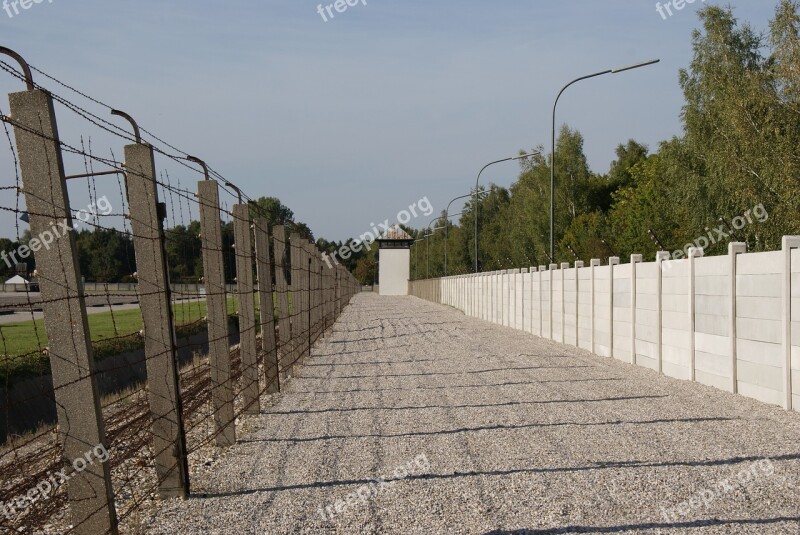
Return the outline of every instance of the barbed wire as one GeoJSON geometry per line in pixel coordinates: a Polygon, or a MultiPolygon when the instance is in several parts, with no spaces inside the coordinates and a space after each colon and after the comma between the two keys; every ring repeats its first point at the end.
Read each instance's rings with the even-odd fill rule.
{"type": "MultiPolygon", "coordinates": [[[[257,275],[268,278],[264,304],[258,289],[233,286],[237,262],[249,262],[252,271],[254,256],[234,251],[234,215],[228,199],[215,206],[186,188],[163,167],[153,178],[125,166],[110,148],[107,156],[97,153],[92,135],[82,133],[75,144],[46,135],[42,117],[36,127],[24,124],[0,110],[14,181],[0,186],[0,191],[14,194],[0,197],[0,211],[14,217],[15,240],[3,245],[19,263],[8,267],[32,278],[21,285],[19,297],[0,294],[0,310],[27,318],[27,322],[0,323],[0,471],[4,484],[0,492],[0,503],[11,504],[53,473],[65,467],[64,435],[72,429],[73,410],[59,401],[63,392],[89,379],[97,384],[101,417],[101,439],[108,452],[108,468],[115,494],[114,504],[98,505],[97,513],[112,505],[121,525],[133,525],[143,506],[157,497],[161,486],[157,458],[172,451],[172,444],[159,449],[151,428],[154,417],[148,400],[147,371],[152,364],[172,358],[177,369],[178,403],[188,459],[200,459],[227,428],[252,408],[247,377],[258,377],[257,400],[267,400],[307,357],[315,342],[328,331],[343,308],[359,288],[352,276],[340,269],[326,274],[320,262],[305,263],[312,255],[304,239],[272,235],[267,241],[279,240],[287,253],[277,260],[271,250],[255,253],[269,258],[267,274],[260,263],[257,275]],[[93,174],[116,170],[116,191],[108,193],[117,209],[91,212],[84,220],[80,207],[61,204],[54,191],[24,188],[19,156],[13,142],[22,133],[29,143],[36,143],[47,160],[41,165],[51,173],[55,166],[49,146],[81,163],[86,180],[68,182],[73,190],[82,186],[91,206],[99,207],[105,185],[93,174]],[[68,232],[71,246],[55,248],[56,269],[37,267],[31,232],[21,230],[20,221],[43,220],[62,210],[66,224],[79,220],[68,232]],[[216,342],[224,342],[227,354],[214,357],[229,360],[234,403],[232,420],[224,428],[216,424],[210,356],[216,342]],[[72,356],[81,352],[75,333],[65,347],[50,342],[46,330],[57,321],[85,330],[88,357],[95,368],[70,379],[51,375],[54,370],[74,365],[72,356]],[[136,281],[138,247],[164,260],[166,280],[147,291],[136,281]],[[133,213],[127,189],[132,178],[150,181],[167,211],[161,214],[152,202],[147,213],[133,213]],[[222,240],[217,244],[193,235],[202,208],[214,208],[219,212],[222,240]],[[218,337],[209,334],[208,300],[225,296],[227,331],[218,337]],[[205,283],[202,256],[222,255],[223,288],[211,289],[205,283]],[[93,283],[69,278],[79,272],[99,272],[102,268],[120,281],[93,283]],[[162,343],[159,333],[143,328],[149,319],[156,325],[167,325],[174,336],[167,346],[154,351],[148,348],[162,343]],[[256,359],[244,362],[241,345],[230,345],[231,337],[255,338],[256,359]],[[142,300],[169,295],[168,305],[155,312],[142,310],[142,300]],[[245,327],[239,324],[251,295],[257,304],[254,323],[245,327]],[[77,249],[77,269],[64,254],[77,249]],[[108,244],[115,244],[121,254],[115,258],[108,244]],[[88,314],[87,309],[96,308],[101,314],[88,314]],[[36,292],[33,284],[51,291],[36,292]],[[143,222],[164,221],[154,227],[143,222]]],[[[68,533],[82,526],[70,519],[66,487],[60,486],[45,500],[15,509],[15,516],[0,515],[0,532],[2,528],[36,530],[50,524],[68,533]]],[[[91,129],[131,144],[136,140],[121,127],[50,89],[34,84],[91,129]]],[[[191,164],[186,153],[143,128],[154,154],[205,179],[204,171],[191,164]]],[[[38,75],[108,111],[112,107],[31,65],[38,75]]],[[[208,177],[238,203],[240,190],[220,172],[207,165],[208,177]]],[[[244,191],[240,193],[254,215],[267,216],[244,191]]],[[[23,81],[23,74],[0,59],[0,69],[23,81]]],[[[65,177],[50,177],[50,184],[65,177]]]]}

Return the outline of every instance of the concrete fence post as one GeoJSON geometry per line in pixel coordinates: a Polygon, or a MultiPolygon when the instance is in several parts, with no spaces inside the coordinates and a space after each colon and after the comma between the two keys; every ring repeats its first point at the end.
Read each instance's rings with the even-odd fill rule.
{"type": "Polygon", "coordinates": [[[539,321],[538,336],[542,338],[544,337],[543,327],[544,323],[543,317],[544,313],[543,288],[543,278],[544,274],[547,270],[547,266],[541,265],[538,269],[539,274],[538,277],[538,286],[539,294],[538,292],[539,317],[539,321]]]}
{"type": "Polygon", "coordinates": [[[730,389],[732,393],[738,393],[738,364],[737,341],[737,306],[736,302],[737,286],[737,267],[738,255],[746,253],[746,243],[740,242],[733,242],[728,244],[729,268],[729,283],[728,287],[730,293],[728,305],[729,313],[729,346],[730,368],[730,389]]]}
{"type": "Polygon", "coordinates": [[[637,364],[636,343],[637,329],[636,331],[637,309],[637,264],[643,262],[643,256],[640,254],[631,254],[631,279],[630,283],[631,293],[631,342],[630,349],[631,353],[630,360],[631,364],[637,364]]]}
{"type": "Polygon", "coordinates": [[[257,337],[255,317],[255,291],[253,277],[253,252],[252,226],[250,222],[249,206],[241,204],[233,205],[234,229],[234,244],[238,301],[239,308],[238,313],[240,339],[241,377],[241,393],[243,400],[245,414],[252,415],[260,415],[259,361],[257,347],[257,337]]]}
{"type": "MultiPolygon", "coordinates": [[[[321,324],[323,301],[321,274],[321,267],[318,261],[316,246],[312,243],[308,244],[307,252],[311,260],[311,265],[309,297],[310,301],[309,305],[311,312],[312,324],[311,328],[313,345],[321,336],[321,324]]],[[[373,294],[375,289],[373,285],[373,294]]]]}
{"type": "Polygon", "coordinates": [[[614,354],[613,350],[614,344],[614,266],[620,265],[620,257],[610,257],[608,263],[610,267],[609,270],[609,357],[614,359],[614,354]]]}
{"type": "Polygon", "coordinates": [[[793,410],[793,388],[792,365],[792,249],[800,249],[800,236],[782,236],[782,248],[784,256],[784,266],[782,280],[782,350],[784,358],[783,375],[784,391],[785,395],[784,408],[788,410],[793,410]]]}
{"type": "Polygon", "coordinates": [[[324,334],[324,321],[325,299],[325,293],[323,271],[320,252],[315,246],[313,249],[317,270],[317,288],[316,288],[318,303],[317,321],[318,329],[317,339],[322,338],[324,334]]]}
{"type": "Polygon", "coordinates": [[[218,185],[214,180],[204,180],[197,183],[200,203],[201,236],[204,273],[204,285],[206,297],[209,346],[209,361],[211,372],[212,400],[215,428],[215,445],[222,447],[234,445],[236,441],[234,414],[234,390],[232,380],[228,324],[226,289],[223,257],[218,185]]]}
{"type": "Polygon", "coordinates": [[[670,253],[666,251],[658,251],[656,255],[657,271],[656,306],[657,322],[657,334],[656,338],[657,342],[657,366],[659,374],[663,373],[663,282],[664,262],[670,260],[670,253]]]}
{"type": "Polygon", "coordinates": [[[337,320],[341,312],[341,297],[340,274],[340,270],[335,268],[334,293],[334,298],[335,302],[334,309],[334,322],[337,320]]]}
{"type": "Polygon", "coordinates": [[[533,334],[533,309],[534,303],[533,299],[534,277],[536,269],[534,266],[529,266],[528,271],[527,297],[526,301],[527,305],[526,309],[527,311],[527,324],[526,331],[531,334],[533,334]]]}
{"type": "Polygon", "coordinates": [[[291,261],[291,310],[290,317],[292,337],[291,338],[291,356],[290,361],[293,368],[300,363],[304,350],[304,344],[301,344],[300,340],[302,333],[303,297],[303,259],[306,240],[298,233],[291,233],[289,241],[289,254],[291,261]]]}
{"type": "Polygon", "coordinates": [[[561,338],[560,342],[564,344],[566,339],[565,336],[565,317],[566,313],[565,292],[565,273],[570,267],[570,263],[561,263],[559,271],[560,271],[561,285],[561,316],[560,320],[561,328],[561,338]]]}
{"type": "Polygon", "coordinates": [[[305,253],[303,261],[306,271],[303,277],[305,290],[303,308],[303,330],[306,340],[306,352],[310,357],[313,344],[312,327],[312,296],[311,292],[313,272],[313,265],[311,248],[311,244],[305,244],[305,253]]]}
{"type": "Polygon", "coordinates": [[[590,283],[591,288],[590,293],[590,346],[592,354],[596,354],[595,338],[596,318],[595,312],[596,300],[596,268],[601,265],[601,259],[590,259],[590,278],[591,282],[590,283]]]}
{"type": "Polygon", "coordinates": [[[553,340],[553,319],[554,321],[553,312],[553,301],[554,293],[553,286],[554,286],[553,282],[555,275],[555,271],[559,268],[558,264],[551,263],[549,267],[550,274],[549,281],[549,330],[548,339],[553,340]]]}
{"type": "Polygon", "coordinates": [[[578,260],[574,262],[575,272],[575,284],[574,288],[575,292],[575,347],[580,347],[580,274],[580,269],[584,268],[584,261],[578,260]]]}
{"type": "Polygon", "coordinates": [[[291,371],[291,344],[292,336],[289,312],[289,291],[286,273],[286,231],[284,226],[280,225],[273,228],[274,255],[276,288],[278,305],[278,337],[279,359],[279,380],[283,384],[291,371]]]}
{"type": "Polygon", "coordinates": [[[518,329],[524,331],[525,327],[524,321],[525,319],[525,296],[524,292],[525,284],[525,278],[524,274],[527,272],[527,268],[517,269],[517,273],[515,276],[515,318],[514,325],[519,326],[518,329]],[[519,313],[519,318],[516,317],[517,312],[519,313]]]}
{"type": "Polygon", "coordinates": [[[151,427],[155,466],[159,484],[159,495],[164,498],[186,498],[190,492],[182,404],[180,395],[175,342],[174,320],[172,311],[163,227],[164,209],[159,202],[153,151],[152,147],[138,143],[125,146],[126,185],[137,270],[137,291],[143,323],[148,402],[152,416],[151,427]]]}
{"type": "Polygon", "coordinates": [[[271,394],[280,391],[280,385],[278,367],[278,357],[275,328],[275,305],[273,296],[271,258],[269,244],[268,225],[264,218],[258,217],[254,221],[256,259],[260,314],[260,326],[262,338],[262,351],[264,355],[264,371],[266,382],[266,393],[271,394]]]}
{"type": "Polygon", "coordinates": [[[692,381],[696,380],[696,302],[695,290],[696,286],[695,267],[695,259],[703,256],[703,249],[700,248],[690,247],[688,251],[689,269],[688,303],[689,309],[688,317],[689,321],[689,328],[690,376],[692,381]]]}
{"type": "MultiPolygon", "coordinates": [[[[62,223],[72,228],[72,218],[54,109],[51,96],[40,89],[9,94],[10,113],[14,120],[14,130],[31,232],[32,236],[57,236],[51,246],[36,250],[37,268],[55,398],[65,469],[95,446],[106,446],[102,414],[95,376],[95,367],[82,288],[76,241],[73,232],[68,232],[59,238],[53,227],[62,223]]],[[[90,464],[67,483],[74,533],[92,535],[99,533],[117,533],[117,522],[110,476],[110,462],[90,464]]]]}

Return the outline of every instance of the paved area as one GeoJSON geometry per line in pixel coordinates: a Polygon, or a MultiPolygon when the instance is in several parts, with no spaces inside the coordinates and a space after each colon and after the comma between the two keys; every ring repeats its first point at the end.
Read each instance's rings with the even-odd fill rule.
{"type": "Polygon", "coordinates": [[[413,298],[391,298],[362,293],[357,298],[276,403],[242,425],[239,443],[194,475],[192,499],[166,502],[144,525],[153,534],[372,533],[413,534],[663,533],[667,534],[800,533],[800,415],[697,384],[669,379],[647,370],[549,342],[527,334],[465,317],[461,312],[413,298]]]}

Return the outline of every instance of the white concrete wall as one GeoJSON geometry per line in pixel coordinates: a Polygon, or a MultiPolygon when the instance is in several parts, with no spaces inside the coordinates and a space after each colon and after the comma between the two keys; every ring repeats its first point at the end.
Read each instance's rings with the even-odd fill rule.
{"type": "Polygon", "coordinates": [[[563,307],[563,270],[555,269],[551,271],[552,281],[552,334],[552,339],[563,343],[563,333],[562,324],[564,319],[562,315],[563,307]]]}
{"type": "Polygon", "coordinates": [[[791,333],[791,347],[790,347],[792,366],[792,384],[797,386],[793,395],[793,406],[796,408],[800,407],[800,250],[795,249],[791,251],[791,294],[790,311],[791,323],[790,327],[791,333]]]}
{"type": "Polygon", "coordinates": [[[631,351],[631,271],[631,264],[615,265],[613,271],[613,358],[627,362],[632,362],[631,351]]]}
{"type": "Polygon", "coordinates": [[[689,284],[688,280],[689,272],[688,260],[669,260],[664,262],[662,280],[662,369],[664,374],[681,379],[691,379],[690,360],[690,326],[691,320],[689,316],[689,284]]]}
{"type": "Polygon", "coordinates": [[[658,371],[659,369],[659,331],[660,327],[658,285],[659,265],[655,262],[638,264],[636,270],[636,324],[635,328],[636,340],[635,346],[636,352],[636,364],[658,371]]]}
{"type": "Polygon", "coordinates": [[[730,259],[726,256],[695,259],[695,377],[698,382],[726,390],[730,382],[729,338],[731,334],[731,322],[729,306],[730,298],[730,259]]]}
{"type": "Polygon", "coordinates": [[[578,279],[577,311],[578,331],[578,346],[583,349],[590,351],[592,350],[592,269],[577,269],[578,279]]]}
{"type": "Polygon", "coordinates": [[[738,369],[738,389],[741,394],[766,402],[780,404],[783,397],[782,377],[783,373],[781,324],[782,302],[781,274],[783,261],[783,252],[768,252],[740,256],[737,267],[736,296],[737,365],[738,369]]]}
{"type": "Polygon", "coordinates": [[[514,275],[515,280],[514,284],[515,290],[515,295],[514,300],[515,304],[514,321],[514,328],[518,330],[524,330],[525,315],[524,308],[524,291],[525,273],[521,271],[514,275]]]}
{"type": "Polygon", "coordinates": [[[408,295],[408,282],[410,279],[410,249],[379,249],[379,289],[380,295],[408,295]]]}
{"type": "Polygon", "coordinates": [[[610,357],[611,307],[610,283],[612,266],[598,266],[593,269],[595,269],[594,294],[595,292],[594,307],[594,331],[593,335],[594,343],[594,352],[601,356],[610,357]]]}
{"type": "MultiPolygon", "coordinates": [[[[443,302],[482,319],[592,351],[599,355],[633,363],[676,378],[696,381],[766,402],[800,410],[800,237],[786,237],[783,251],[745,254],[743,244],[732,244],[728,255],[704,258],[701,251],[691,258],[646,262],[620,264],[567,267],[554,265],[441,279],[443,302]]],[[[392,289],[392,282],[384,274],[385,257],[381,257],[381,292],[392,289]]],[[[404,251],[407,274],[408,251],[404,251]]]]}
{"type": "Polygon", "coordinates": [[[577,346],[577,270],[576,268],[570,268],[562,271],[564,277],[563,290],[564,300],[563,304],[564,314],[564,335],[563,339],[565,344],[577,346]]]}

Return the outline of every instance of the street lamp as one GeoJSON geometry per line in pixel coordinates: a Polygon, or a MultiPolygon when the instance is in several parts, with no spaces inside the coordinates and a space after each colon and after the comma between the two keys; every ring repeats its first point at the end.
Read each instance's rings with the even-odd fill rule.
{"type": "Polygon", "coordinates": [[[446,209],[445,218],[445,265],[445,276],[449,275],[448,274],[448,249],[449,223],[449,218],[452,217],[463,215],[464,211],[453,214],[449,214],[446,209]]]}
{"type": "Polygon", "coordinates": [[[483,167],[479,173],[476,180],[475,192],[474,215],[475,222],[474,223],[474,235],[475,239],[474,250],[474,272],[478,273],[478,193],[480,176],[486,168],[499,163],[523,159],[535,155],[541,155],[538,151],[535,152],[514,157],[507,158],[491,162],[483,167]]]}
{"type": "Polygon", "coordinates": [[[428,241],[429,234],[436,231],[447,227],[436,227],[431,230],[430,226],[441,218],[438,217],[434,219],[427,225],[425,238],[426,242],[426,279],[430,278],[429,277],[429,239],[428,241]]]}
{"type": "Polygon", "coordinates": [[[414,249],[415,261],[415,280],[419,279],[418,253],[418,247],[415,246],[416,243],[424,240],[424,238],[415,239],[412,245],[414,249]]]}
{"type": "MultiPolygon", "coordinates": [[[[449,209],[452,203],[457,200],[467,198],[472,196],[474,194],[470,193],[465,195],[460,196],[453,199],[449,202],[445,211],[445,221],[449,221],[449,209]]],[[[447,229],[446,227],[445,246],[445,276],[447,276],[448,261],[447,250],[447,229]]]]}
{"type": "Polygon", "coordinates": [[[566,89],[577,82],[607,74],[615,74],[638,68],[655,64],[660,62],[660,58],[623,67],[606,70],[577,78],[564,86],[557,95],[553,108],[552,120],[551,157],[550,201],[550,257],[555,259],[554,248],[554,185],[555,163],[555,148],[556,132],[555,128],[556,116],[556,110],[559,99],[566,89]]]}

